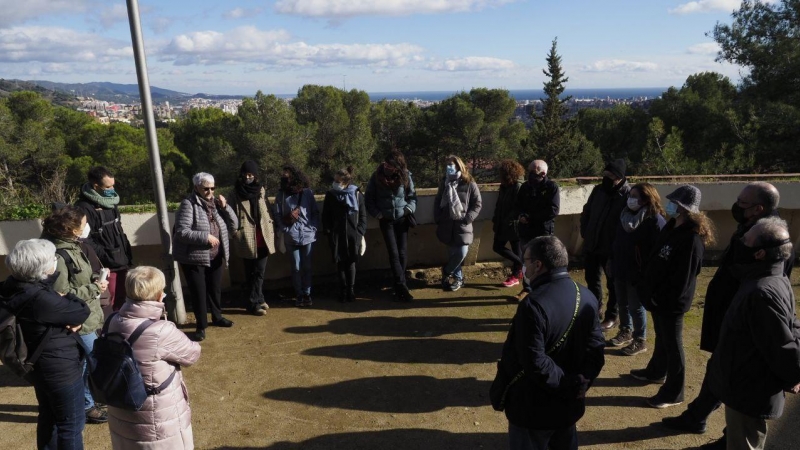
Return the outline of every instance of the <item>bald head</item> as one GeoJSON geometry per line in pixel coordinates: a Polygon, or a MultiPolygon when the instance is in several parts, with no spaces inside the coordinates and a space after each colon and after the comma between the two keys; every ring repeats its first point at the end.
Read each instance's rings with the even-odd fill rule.
{"type": "Polygon", "coordinates": [[[528,172],[534,172],[538,175],[546,175],[548,170],[548,166],[546,162],[542,160],[535,160],[531,162],[528,168],[528,172]]]}
{"type": "Polygon", "coordinates": [[[763,205],[766,214],[770,214],[778,208],[780,197],[779,192],[775,186],[766,182],[755,182],[747,185],[745,189],[751,189],[759,204],[763,205]]]}
{"type": "Polygon", "coordinates": [[[778,190],[772,184],[764,182],[755,182],[749,184],[743,188],[737,199],[737,204],[742,213],[742,218],[746,224],[752,224],[759,219],[770,215],[777,210],[780,198],[778,190]]]}

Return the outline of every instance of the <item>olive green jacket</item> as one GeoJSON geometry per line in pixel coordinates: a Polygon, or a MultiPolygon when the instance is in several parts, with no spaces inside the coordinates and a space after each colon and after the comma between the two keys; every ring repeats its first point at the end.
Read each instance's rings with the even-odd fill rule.
{"type": "MultiPolygon", "coordinates": [[[[246,199],[239,199],[234,192],[230,198],[230,205],[233,209],[238,219],[239,227],[234,232],[231,238],[232,242],[232,247],[236,255],[245,259],[257,259],[256,226],[250,207],[250,201],[246,199]]],[[[269,254],[275,254],[275,244],[274,225],[271,213],[272,209],[266,196],[264,188],[262,188],[260,197],[258,203],[260,211],[260,226],[269,254]]]]}
{"type": "Polygon", "coordinates": [[[57,249],[65,249],[75,265],[71,276],[64,259],[58,253],[56,254],[58,277],[54,285],[54,290],[62,294],[72,293],[86,302],[90,309],[90,314],[79,332],[80,335],[87,335],[102,328],[104,321],[104,316],[99,298],[100,291],[98,286],[92,282],[92,268],[88,258],[83,252],[77,242],[58,239],[51,239],[57,249]]]}

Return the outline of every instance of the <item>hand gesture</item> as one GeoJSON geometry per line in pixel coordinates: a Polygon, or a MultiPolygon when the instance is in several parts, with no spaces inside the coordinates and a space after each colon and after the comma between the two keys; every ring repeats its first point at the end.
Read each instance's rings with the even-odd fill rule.
{"type": "Polygon", "coordinates": [[[78,332],[82,327],[81,323],[77,325],[67,325],[66,328],[71,331],[74,332],[78,332]]]}
{"type": "Polygon", "coordinates": [[[107,290],[109,282],[106,280],[101,281],[99,280],[94,283],[98,286],[101,294],[107,290]]]}
{"type": "Polygon", "coordinates": [[[299,220],[300,214],[300,208],[295,208],[290,214],[293,221],[296,222],[299,220]]]}
{"type": "Polygon", "coordinates": [[[219,207],[223,209],[225,209],[227,205],[227,202],[224,196],[222,195],[218,195],[216,199],[216,202],[219,207]]]}
{"type": "Polygon", "coordinates": [[[796,394],[800,393],[800,383],[798,383],[798,384],[791,388],[789,392],[793,393],[791,394],[796,394]]]}
{"type": "Polygon", "coordinates": [[[215,247],[219,246],[220,241],[216,237],[211,234],[209,234],[208,238],[208,242],[212,247],[213,248],[217,248],[215,247]]]}

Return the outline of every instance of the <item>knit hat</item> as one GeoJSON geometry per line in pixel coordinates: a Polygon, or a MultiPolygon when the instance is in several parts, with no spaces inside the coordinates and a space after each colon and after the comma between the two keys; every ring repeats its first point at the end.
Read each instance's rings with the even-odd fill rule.
{"type": "Polygon", "coordinates": [[[692,213],[698,213],[701,200],[701,192],[697,187],[690,185],[682,185],[665,197],[668,199],[692,213]]]}
{"type": "Polygon", "coordinates": [[[250,173],[258,177],[259,168],[256,162],[251,160],[248,160],[243,163],[241,167],[240,173],[243,174],[250,173]]]}
{"type": "Polygon", "coordinates": [[[613,174],[619,179],[625,178],[625,174],[627,166],[624,159],[616,159],[616,160],[609,162],[603,171],[607,171],[613,174]]]}

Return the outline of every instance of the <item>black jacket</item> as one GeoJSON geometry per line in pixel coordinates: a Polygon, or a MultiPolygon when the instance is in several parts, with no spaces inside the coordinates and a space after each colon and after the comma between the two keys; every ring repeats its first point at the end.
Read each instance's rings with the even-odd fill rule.
{"type": "Polygon", "coordinates": [[[91,232],[85,242],[92,246],[103,265],[113,271],[125,270],[132,265],[132,250],[128,239],[122,228],[120,214],[117,207],[108,209],[101,207],[82,195],[75,205],[80,208],[86,213],[87,221],[91,228],[91,232]]]}
{"type": "Polygon", "coordinates": [[[499,191],[492,220],[493,224],[493,231],[495,234],[495,240],[506,241],[515,241],[520,239],[517,233],[517,228],[515,224],[519,215],[516,209],[517,196],[523,184],[523,180],[519,180],[511,185],[501,185],[499,191]]]}
{"type": "Polygon", "coordinates": [[[325,196],[321,217],[323,232],[327,235],[334,262],[345,261],[356,261],[360,255],[362,240],[367,228],[367,214],[364,196],[357,190],[358,210],[355,214],[348,214],[349,209],[346,203],[338,199],[336,194],[330,191],[325,196]]]}
{"type": "Polygon", "coordinates": [[[643,220],[636,229],[630,232],[626,231],[621,222],[618,220],[611,257],[612,278],[624,281],[632,285],[636,285],[642,277],[643,269],[661,230],[658,223],[660,216],[652,216],[643,220]]]}
{"type": "Polygon", "coordinates": [[[579,374],[592,381],[597,377],[604,364],[604,338],[599,327],[597,300],[587,288],[579,285],[581,300],[576,319],[565,341],[550,355],[546,354],[562,337],[569,327],[575,311],[576,287],[565,269],[556,269],[532,281],[532,291],[518,307],[504,346],[500,366],[511,378],[524,368],[525,376],[511,387],[507,396],[505,413],[511,424],[530,429],[557,429],[573,425],[584,415],[586,400],[577,398],[579,374]]]}
{"type": "Polygon", "coordinates": [[[611,254],[611,248],[614,236],[621,212],[626,205],[628,195],[630,191],[630,185],[624,180],[608,192],[602,185],[596,185],[593,189],[587,202],[584,207],[580,217],[580,230],[581,236],[584,240],[583,247],[583,252],[587,254],[602,255],[607,256],[611,254]]]}
{"type": "Polygon", "coordinates": [[[783,273],[783,261],[772,263],[759,262],[740,268],[742,281],[722,324],[718,344],[711,357],[708,370],[709,386],[716,397],[728,406],[745,415],[765,419],[773,419],[781,416],[785,398],[783,391],[800,383],[800,325],[795,316],[795,300],[789,279],[783,273]]]}
{"type": "Polygon", "coordinates": [[[646,264],[643,280],[637,285],[637,291],[644,307],[651,312],[666,314],[684,314],[690,309],[696,289],[696,280],[701,268],[704,251],[704,245],[696,230],[697,225],[689,220],[676,228],[675,219],[671,219],[660,233],[646,264]]]}
{"type": "Polygon", "coordinates": [[[69,294],[62,296],[53,290],[52,286],[57,278],[57,272],[46,280],[34,283],[22,282],[10,276],[3,284],[0,293],[6,299],[8,308],[15,314],[23,332],[25,342],[31,354],[42,343],[44,348],[34,367],[34,380],[42,380],[53,386],[70,384],[82,376],[82,345],[79,335],[68,330],[65,326],[82,324],[89,316],[90,310],[86,303],[76,296],[69,294]],[[53,328],[47,340],[41,341],[49,327],[53,328]]]}
{"type": "Polygon", "coordinates": [[[560,210],[560,190],[559,185],[547,177],[539,183],[535,185],[529,181],[522,184],[517,195],[516,208],[515,214],[518,218],[523,215],[527,217],[528,224],[516,222],[518,235],[521,240],[526,242],[536,237],[554,234],[554,224],[560,210]]]}

